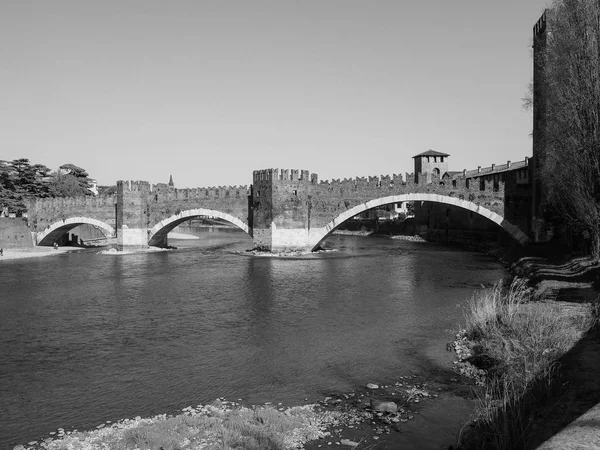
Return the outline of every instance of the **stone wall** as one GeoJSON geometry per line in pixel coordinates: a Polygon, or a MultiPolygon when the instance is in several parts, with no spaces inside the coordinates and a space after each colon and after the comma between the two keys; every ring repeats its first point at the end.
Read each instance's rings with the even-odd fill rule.
{"type": "MultiPolygon", "coordinates": [[[[361,177],[341,180],[319,181],[317,175],[305,170],[288,170],[270,169],[253,171],[253,186],[225,186],[190,189],[176,189],[166,184],[151,185],[144,181],[118,181],[116,196],[105,196],[64,199],[43,199],[31,204],[29,225],[34,231],[47,230],[44,240],[58,239],[58,235],[82,223],[90,223],[95,226],[107,224],[104,229],[116,229],[119,245],[145,246],[150,245],[167,246],[167,233],[181,223],[194,217],[217,217],[228,221],[252,235],[257,247],[274,250],[287,250],[312,248],[340,223],[361,212],[374,207],[402,201],[422,201],[442,203],[456,209],[463,208],[502,226],[522,244],[527,239],[515,224],[527,231],[529,209],[526,202],[530,194],[530,185],[520,178],[520,172],[511,172],[509,162],[501,175],[494,165],[490,170],[480,168],[472,175],[448,179],[429,174],[415,174],[361,177]]],[[[521,167],[528,172],[526,161],[521,167]]]]}
{"type": "Polygon", "coordinates": [[[370,200],[395,195],[423,193],[428,193],[452,197],[474,203],[500,215],[504,216],[504,183],[498,183],[495,190],[493,181],[486,181],[482,183],[469,183],[469,180],[460,179],[441,184],[439,179],[433,178],[431,183],[427,184],[425,175],[420,175],[416,184],[414,174],[408,174],[404,177],[395,174],[392,176],[388,176],[334,180],[327,182],[322,182],[312,188],[311,209],[311,225],[315,227],[324,226],[335,217],[350,208],[370,200]]]}
{"type": "Polygon", "coordinates": [[[0,217],[0,248],[8,249],[9,248],[29,248],[33,247],[33,242],[31,233],[27,223],[27,219],[21,218],[10,218],[0,217]]]}
{"type": "Polygon", "coordinates": [[[149,202],[150,209],[149,224],[153,226],[166,217],[179,214],[183,211],[201,208],[214,210],[229,214],[243,222],[248,223],[248,196],[251,189],[247,186],[224,186],[187,189],[176,189],[165,184],[158,184],[152,186],[149,202]]]}
{"type": "Polygon", "coordinates": [[[114,228],[116,223],[115,197],[111,195],[109,196],[89,196],[66,198],[51,198],[39,199],[28,204],[28,222],[32,231],[36,232],[40,232],[63,220],[75,217],[88,217],[105,223],[114,228]]]}
{"type": "Polygon", "coordinates": [[[376,200],[385,203],[387,198],[403,195],[424,198],[438,199],[459,204],[469,203],[473,209],[485,208],[488,214],[495,214],[499,217],[504,215],[504,183],[497,180],[479,180],[475,183],[467,179],[447,180],[443,182],[437,177],[409,174],[404,177],[400,175],[367,177],[319,182],[317,175],[305,170],[290,170],[268,169],[254,172],[252,197],[255,244],[259,247],[277,251],[312,248],[334,228],[346,219],[348,212],[355,214],[357,209],[366,209],[375,206],[376,200]]]}
{"type": "Polygon", "coordinates": [[[310,177],[309,171],[268,169],[253,172],[252,206],[253,226],[253,236],[255,247],[262,249],[277,250],[296,249],[304,249],[306,245],[307,234],[310,229],[311,213],[311,208],[310,204],[312,191],[317,180],[316,176],[310,177]]]}
{"type": "Polygon", "coordinates": [[[227,220],[247,231],[248,227],[249,190],[247,186],[214,187],[190,189],[176,189],[165,184],[152,185],[144,181],[118,181],[117,186],[117,230],[117,245],[122,246],[134,246],[143,247],[148,245],[167,246],[167,233],[185,220],[203,215],[218,217],[227,220]]]}

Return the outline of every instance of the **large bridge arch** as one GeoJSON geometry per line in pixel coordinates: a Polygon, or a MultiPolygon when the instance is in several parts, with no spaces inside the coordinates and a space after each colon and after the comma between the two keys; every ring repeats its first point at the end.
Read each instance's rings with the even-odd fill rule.
{"type": "Polygon", "coordinates": [[[178,225],[190,219],[197,217],[207,216],[224,220],[236,226],[251,236],[252,234],[247,224],[242,221],[238,218],[227,213],[216,210],[201,208],[182,211],[177,214],[171,216],[161,221],[149,230],[148,239],[148,245],[153,246],[159,246],[166,241],[168,233],[178,225]]]}
{"type": "Polygon", "coordinates": [[[347,220],[365,211],[373,208],[390,204],[411,201],[424,201],[441,203],[462,208],[471,211],[484,217],[499,225],[513,238],[521,245],[527,244],[529,240],[525,233],[498,214],[486,208],[469,201],[454,197],[430,193],[408,193],[410,194],[393,195],[375,199],[360,204],[343,212],[323,227],[318,229],[311,230],[309,238],[311,250],[316,249],[324,239],[336,229],[340,225],[347,220]]]}
{"type": "Polygon", "coordinates": [[[39,246],[49,246],[56,242],[60,241],[61,237],[72,229],[80,225],[89,224],[101,230],[107,238],[115,236],[115,229],[108,224],[99,220],[87,217],[79,216],[81,217],[71,217],[54,223],[42,231],[35,233],[35,244],[39,246]]]}

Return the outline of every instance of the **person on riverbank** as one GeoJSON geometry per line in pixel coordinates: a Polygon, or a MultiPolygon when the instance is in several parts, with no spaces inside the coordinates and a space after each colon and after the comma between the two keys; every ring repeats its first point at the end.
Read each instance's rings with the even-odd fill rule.
{"type": "Polygon", "coordinates": [[[3,248],[0,248],[0,256],[3,256],[3,248]]]}
{"type": "Polygon", "coordinates": [[[54,250],[57,250],[58,249],[58,245],[57,242],[54,242],[53,245],[54,250]]]}

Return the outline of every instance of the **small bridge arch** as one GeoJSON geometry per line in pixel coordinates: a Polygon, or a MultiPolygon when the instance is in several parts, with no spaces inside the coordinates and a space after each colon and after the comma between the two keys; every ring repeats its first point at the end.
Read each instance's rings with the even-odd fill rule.
{"type": "Polygon", "coordinates": [[[242,221],[238,218],[227,213],[216,210],[201,208],[182,211],[177,214],[171,216],[161,221],[149,230],[148,235],[148,245],[153,246],[160,246],[166,243],[168,233],[181,223],[196,217],[207,216],[224,220],[236,226],[251,236],[251,232],[247,224],[242,221]]]}
{"type": "Polygon", "coordinates": [[[340,225],[349,219],[365,211],[373,208],[390,204],[411,201],[420,201],[435,202],[454,206],[468,210],[486,218],[497,224],[501,227],[513,238],[521,245],[527,244],[529,240],[525,233],[498,214],[486,208],[469,201],[454,197],[430,193],[408,193],[410,194],[393,195],[375,199],[360,204],[343,212],[323,227],[310,233],[310,245],[312,250],[318,247],[322,241],[340,225]]]}
{"type": "Polygon", "coordinates": [[[101,230],[107,238],[115,236],[115,230],[111,225],[96,219],[80,216],[82,217],[71,217],[54,223],[42,231],[35,233],[35,243],[39,246],[49,246],[56,242],[60,241],[61,237],[72,229],[80,225],[89,224],[101,230]]]}

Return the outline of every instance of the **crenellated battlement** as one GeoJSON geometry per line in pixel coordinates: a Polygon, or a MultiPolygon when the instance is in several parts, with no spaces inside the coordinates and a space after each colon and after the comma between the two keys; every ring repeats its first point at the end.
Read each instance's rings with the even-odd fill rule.
{"type": "Polygon", "coordinates": [[[524,160],[514,162],[508,161],[504,164],[493,164],[487,167],[482,167],[480,166],[476,169],[466,170],[456,173],[451,177],[452,180],[456,180],[464,178],[471,179],[484,178],[488,178],[492,177],[499,178],[508,172],[516,172],[518,177],[524,176],[526,178],[528,177],[527,173],[529,165],[529,158],[526,157],[524,160]]]}
{"type": "Polygon", "coordinates": [[[267,169],[257,170],[253,171],[253,181],[254,183],[266,181],[274,181],[278,180],[283,181],[301,181],[314,184],[318,183],[318,176],[315,172],[311,174],[308,170],[286,169],[271,168],[267,169]]]}
{"type": "Polygon", "coordinates": [[[118,188],[122,184],[124,191],[133,192],[148,192],[151,190],[151,186],[149,182],[145,181],[135,180],[137,181],[129,180],[119,180],[117,183],[118,188]]]}
{"type": "Polygon", "coordinates": [[[546,9],[536,23],[533,28],[533,36],[534,40],[538,38],[546,29],[547,25],[547,18],[548,10],[546,9]]]}
{"type": "Polygon", "coordinates": [[[374,187],[399,185],[406,184],[406,180],[414,180],[414,175],[407,173],[405,180],[401,174],[386,175],[362,177],[346,178],[342,180],[338,179],[326,180],[319,181],[319,186],[339,188],[354,188],[357,186],[370,186],[374,187]]]}
{"type": "Polygon", "coordinates": [[[242,186],[223,186],[199,188],[187,188],[179,189],[171,188],[153,187],[151,198],[155,201],[170,199],[188,199],[221,198],[240,198],[250,196],[250,190],[249,186],[244,185],[242,186]]]}
{"type": "MultiPolygon", "coordinates": [[[[340,223],[364,211],[379,206],[413,201],[446,203],[479,213],[502,225],[508,204],[513,217],[520,217],[513,212],[527,207],[526,199],[522,194],[529,180],[528,158],[523,161],[505,163],[463,172],[445,172],[440,175],[433,172],[378,175],[319,181],[318,175],[307,170],[271,168],[253,171],[253,185],[214,186],[178,189],[165,183],[150,184],[146,181],[117,181],[117,194],[107,195],[40,199],[31,203],[28,222],[38,238],[47,244],[79,223],[98,224],[110,233],[116,229],[117,246],[167,246],[167,233],[179,224],[194,217],[216,217],[233,223],[251,235],[257,248],[312,248],[340,223]]],[[[520,241],[527,238],[515,233],[520,241]]]]}
{"type": "Polygon", "coordinates": [[[47,210],[56,208],[75,207],[75,206],[85,208],[90,207],[97,207],[107,205],[114,205],[115,201],[115,195],[100,195],[96,196],[63,197],[42,198],[33,201],[28,209],[31,209],[34,205],[40,210],[46,209],[47,210]]]}
{"type": "Polygon", "coordinates": [[[416,178],[414,173],[406,173],[404,177],[399,174],[349,178],[343,180],[337,179],[322,181],[317,186],[332,191],[377,190],[381,191],[400,190],[423,188],[438,190],[441,192],[452,191],[459,189],[471,191],[493,190],[497,192],[504,190],[504,181],[498,181],[486,180],[482,182],[471,180],[464,177],[441,180],[433,174],[419,174],[416,178]]]}
{"type": "Polygon", "coordinates": [[[118,185],[123,184],[123,191],[131,193],[135,192],[151,194],[150,201],[155,201],[169,199],[193,199],[210,198],[233,197],[244,197],[250,195],[250,187],[246,185],[220,186],[216,186],[193,188],[182,188],[180,189],[172,187],[164,183],[160,183],[152,185],[148,182],[144,181],[119,181],[118,185]]]}

